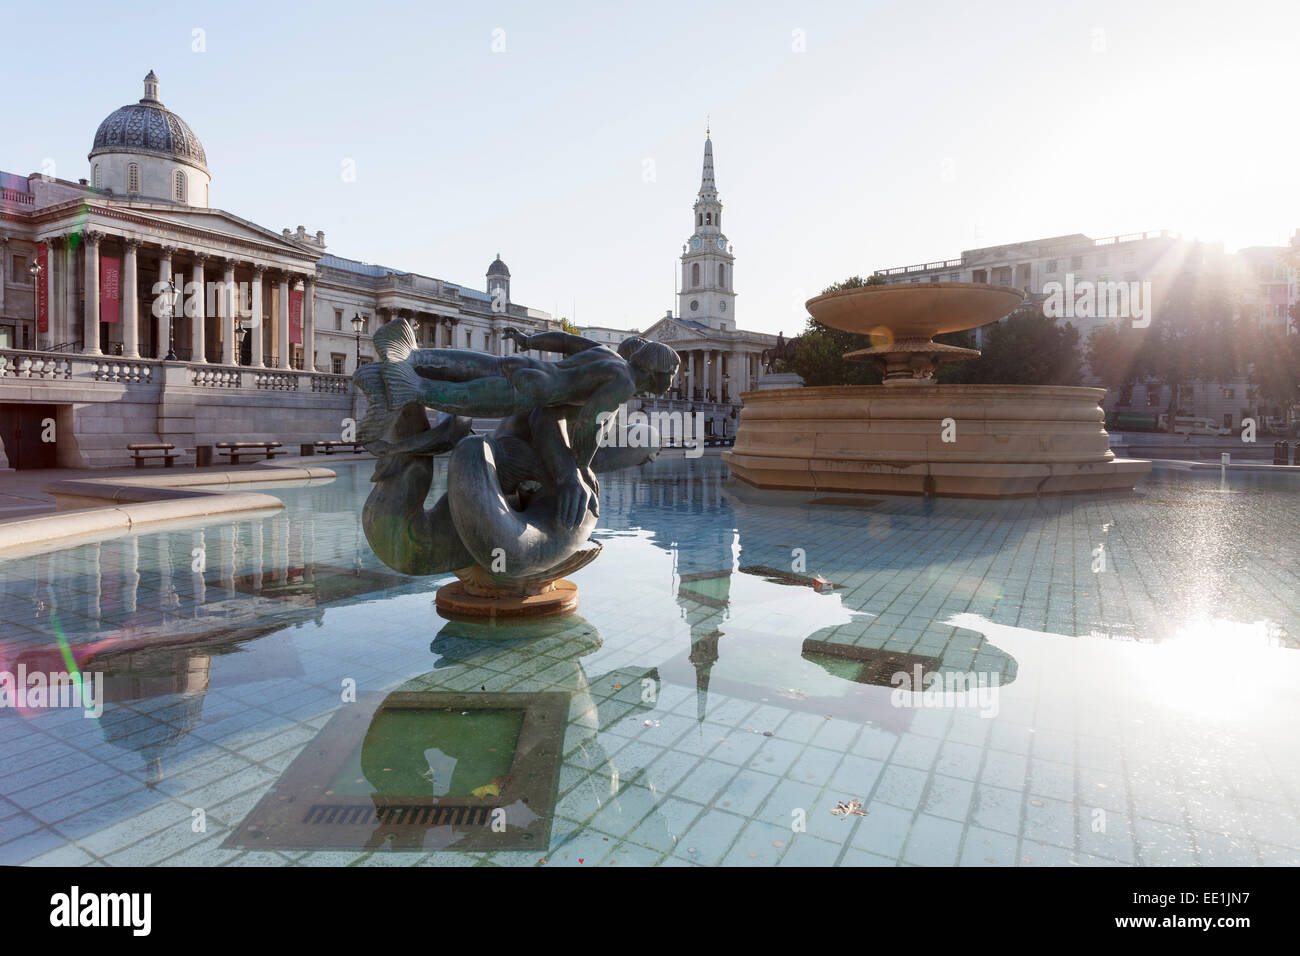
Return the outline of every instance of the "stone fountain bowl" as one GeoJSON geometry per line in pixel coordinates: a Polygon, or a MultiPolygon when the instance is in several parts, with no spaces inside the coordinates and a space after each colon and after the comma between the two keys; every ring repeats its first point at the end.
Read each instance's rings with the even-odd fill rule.
{"type": "Polygon", "coordinates": [[[824,325],[851,333],[878,336],[894,340],[927,340],[936,335],[980,327],[1006,316],[1023,302],[1026,293],[1015,288],[981,283],[913,283],[870,286],[833,292],[808,300],[806,306],[812,316],[824,325]]]}

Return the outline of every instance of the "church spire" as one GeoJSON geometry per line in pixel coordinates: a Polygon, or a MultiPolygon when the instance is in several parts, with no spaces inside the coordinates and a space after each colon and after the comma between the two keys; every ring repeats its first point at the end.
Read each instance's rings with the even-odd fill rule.
{"type": "Polygon", "coordinates": [[[711,139],[711,129],[706,131],[706,138],[704,152],[702,179],[699,195],[700,200],[716,200],[717,193],[714,175],[714,166],[711,139]]]}

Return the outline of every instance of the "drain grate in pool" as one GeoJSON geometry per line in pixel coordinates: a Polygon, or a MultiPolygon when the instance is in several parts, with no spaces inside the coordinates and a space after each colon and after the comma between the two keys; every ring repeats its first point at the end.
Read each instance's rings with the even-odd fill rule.
{"type": "Polygon", "coordinates": [[[340,709],[305,748],[223,845],[227,848],[453,850],[531,850],[548,845],[569,694],[562,693],[491,693],[397,692],[387,695],[366,695],[340,709]]]}

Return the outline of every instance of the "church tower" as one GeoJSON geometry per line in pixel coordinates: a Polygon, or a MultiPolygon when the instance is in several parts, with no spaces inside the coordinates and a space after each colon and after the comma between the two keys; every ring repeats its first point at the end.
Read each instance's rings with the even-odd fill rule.
{"type": "Polygon", "coordinates": [[[733,269],[734,257],[721,227],[722,205],[718,198],[715,181],[711,138],[706,130],[701,186],[694,207],[694,232],[689,238],[682,257],[682,273],[678,307],[678,314],[681,319],[697,321],[712,329],[733,331],[737,326],[734,312],[733,269]]]}

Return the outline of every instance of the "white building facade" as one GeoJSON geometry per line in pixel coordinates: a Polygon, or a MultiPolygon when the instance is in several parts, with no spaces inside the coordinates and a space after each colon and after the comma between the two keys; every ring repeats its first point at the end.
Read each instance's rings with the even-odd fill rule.
{"type": "Polygon", "coordinates": [[[409,319],[423,344],[510,354],[515,348],[501,333],[510,325],[532,333],[554,327],[549,314],[510,301],[510,272],[499,256],[487,267],[486,290],[327,254],[324,232],[272,230],[210,205],[211,178],[202,144],[184,121],[162,104],[157,76],[149,72],[141,99],[111,113],[96,131],[88,158],[91,175],[77,183],[34,174],[24,177],[0,172],[0,467],[88,467],[128,463],[127,443],[170,441],[187,457],[195,445],[224,440],[278,440],[287,444],[339,437],[341,419],[355,412],[350,376],[358,362],[374,358],[369,333],[393,316],[409,319]],[[57,421],[59,441],[33,444],[32,431],[49,418],[57,421]]]}

